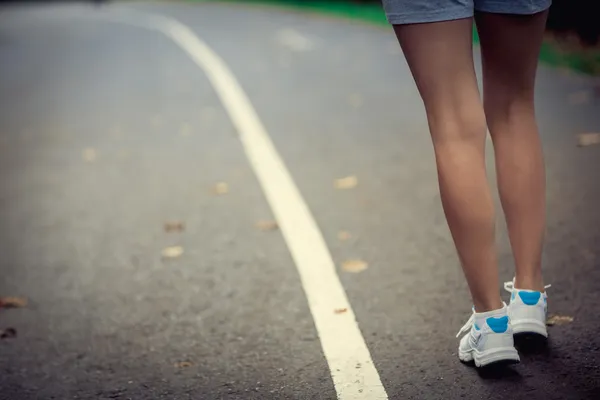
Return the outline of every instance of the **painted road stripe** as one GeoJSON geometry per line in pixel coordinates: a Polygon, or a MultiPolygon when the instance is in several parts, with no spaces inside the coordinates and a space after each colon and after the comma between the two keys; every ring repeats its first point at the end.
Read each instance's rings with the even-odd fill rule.
{"type": "Polygon", "coordinates": [[[189,55],[206,74],[223,104],[238,132],[246,154],[277,220],[290,252],[296,264],[338,397],[343,400],[374,399],[388,399],[387,395],[358,326],[354,314],[338,276],[330,253],[313,217],[247,96],[224,61],[201,40],[190,28],[174,19],[152,14],[127,12],[119,14],[115,20],[115,14],[105,14],[110,18],[117,21],[147,28],[161,32],[170,38],[189,55]],[[333,310],[347,308],[345,313],[335,314],[333,310]]]}

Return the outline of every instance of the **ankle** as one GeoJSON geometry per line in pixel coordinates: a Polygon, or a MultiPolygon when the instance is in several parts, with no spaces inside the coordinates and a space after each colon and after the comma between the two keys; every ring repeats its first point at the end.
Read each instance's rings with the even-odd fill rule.
{"type": "Polygon", "coordinates": [[[502,301],[500,297],[496,298],[488,299],[473,299],[474,308],[476,313],[484,313],[492,311],[500,310],[504,307],[504,303],[502,301]]]}
{"type": "Polygon", "coordinates": [[[545,291],[543,279],[540,272],[540,274],[531,275],[527,276],[522,276],[516,275],[515,280],[514,287],[518,289],[525,290],[530,290],[543,292],[545,291]]]}

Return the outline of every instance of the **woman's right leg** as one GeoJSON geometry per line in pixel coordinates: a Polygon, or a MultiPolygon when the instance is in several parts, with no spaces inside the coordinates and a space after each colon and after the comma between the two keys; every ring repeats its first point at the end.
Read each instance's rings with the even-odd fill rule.
{"type": "Polygon", "coordinates": [[[480,39],[483,62],[484,111],[494,146],[499,192],[507,223],[516,266],[515,288],[544,292],[541,268],[541,258],[545,227],[545,175],[543,154],[534,111],[534,85],[539,53],[545,28],[547,10],[533,15],[511,15],[477,12],[476,19],[480,39]]]}

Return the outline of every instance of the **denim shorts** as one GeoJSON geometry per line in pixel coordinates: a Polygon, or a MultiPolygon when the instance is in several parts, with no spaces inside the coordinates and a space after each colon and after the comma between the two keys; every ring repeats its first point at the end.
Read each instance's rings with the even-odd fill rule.
{"type": "Polygon", "coordinates": [[[390,24],[405,24],[435,22],[452,20],[473,17],[475,11],[503,14],[531,15],[545,10],[550,7],[552,0],[382,0],[383,6],[388,20],[390,24]]]}

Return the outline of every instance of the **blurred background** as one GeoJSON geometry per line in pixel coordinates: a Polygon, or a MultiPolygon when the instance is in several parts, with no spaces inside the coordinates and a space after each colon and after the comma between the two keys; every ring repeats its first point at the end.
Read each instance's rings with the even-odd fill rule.
{"type": "MultiPolygon", "coordinates": [[[[593,1],[554,0],[540,57],[536,108],[546,157],[548,190],[548,231],[544,257],[545,279],[549,285],[549,341],[521,353],[523,363],[507,370],[482,373],[457,363],[455,334],[469,316],[469,296],[441,208],[435,164],[424,111],[406,62],[378,1],[253,1],[99,1],[4,1],[0,3],[0,400],[43,399],[506,399],[600,399],[600,256],[600,26],[593,1]]],[[[498,243],[501,279],[512,280],[514,264],[502,214],[498,212],[498,243]]],[[[495,188],[493,150],[487,146],[490,183],[495,188]]],[[[477,45],[474,54],[479,74],[480,54],[477,45]]]]}

